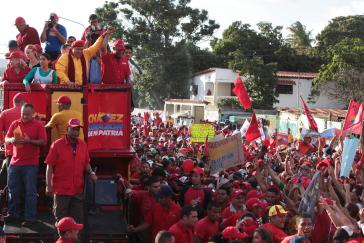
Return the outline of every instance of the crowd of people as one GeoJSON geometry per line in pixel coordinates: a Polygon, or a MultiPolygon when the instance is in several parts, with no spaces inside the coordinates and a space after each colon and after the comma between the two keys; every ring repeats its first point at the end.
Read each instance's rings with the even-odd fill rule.
{"type": "Polygon", "coordinates": [[[35,28],[28,25],[23,17],[16,18],[15,25],[19,32],[15,40],[10,40],[8,45],[9,51],[5,56],[9,61],[2,78],[0,85],[20,83],[25,85],[25,90],[29,92],[31,88],[30,84],[63,84],[72,86],[90,83],[95,84],[121,84],[133,82],[135,74],[141,71],[132,59],[133,49],[131,45],[125,44],[122,39],[117,39],[110,49],[109,42],[114,29],[108,28],[102,28],[99,22],[97,15],[91,14],[89,18],[89,25],[85,30],[80,40],[78,40],[73,36],[67,36],[67,31],[65,27],[59,23],[59,16],[55,13],[51,13],[48,20],[46,20],[40,36],[35,28]],[[43,50],[41,43],[45,44],[43,50]]]}
{"type": "MultiPolygon", "coordinates": [[[[252,242],[256,243],[305,242],[319,243],[330,242],[338,243],[363,241],[364,219],[363,165],[364,159],[360,151],[356,151],[355,161],[350,178],[343,179],[339,177],[342,151],[341,139],[337,137],[328,140],[313,138],[303,135],[295,137],[289,131],[287,143],[278,143],[275,133],[271,134],[269,139],[247,143],[243,135],[243,147],[244,159],[238,166],[211,175],[207,143],[190,143],[189,127],[183,126],[175,126],[172,119],[162,120],[158,113],[153,116],[147,114],[143,117],[139,114],[133,118],[132,142],[138,157],[132,164],[130,180],[126,183],[129,209],[129,232],[133,242],[179,243],[198,242],[252,242]]],[[[216,133],[228,137],[239,132],[230,122],[222,123],[211,123],[215,128],[216,133]]]]}

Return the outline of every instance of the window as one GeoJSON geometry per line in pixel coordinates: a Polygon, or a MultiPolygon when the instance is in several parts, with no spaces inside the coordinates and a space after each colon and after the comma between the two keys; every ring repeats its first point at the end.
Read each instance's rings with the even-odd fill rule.
{"type": "Polygon", "coordinates": [[[293,85],[279,85],[279,83],[276,87],[276,90],[278,94],[293,94],[293,85]]]}
{"type": "Polygon", "coordinates": [[[233,90],[235,86],[232,82],[230,85],[231,86],[230,89],[230,95],[232,96],[236,96],[234,92],[233,91],[233,90]]]}
{"type": "Polygon", "coordinates": [[[197,94],[198,96],[198,85],[192,85],[192,94],[196,96],[197,94]]]}

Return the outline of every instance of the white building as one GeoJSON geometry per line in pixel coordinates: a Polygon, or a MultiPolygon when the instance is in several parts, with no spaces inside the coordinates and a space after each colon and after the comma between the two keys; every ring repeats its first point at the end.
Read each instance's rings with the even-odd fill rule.
{"type": "MultiPolygon", "coordinates": [[[[198,118],[202,117],[209,120],[218,120],[223,111],[218,108],[218,104],[221,99],[232,98],[236,98],[232,90],[234,87],[234,80],[240,75],[231,69],[217,68],[210,68],[205,70],[195,73],[192,79],[191,92],[190,100],[183,100],[183,107],[180,100],[175,100],[171,99],[165,102],[165,109],[166,115],[171,115],[176,112],[186,112],[190,115],[198,118]],[[201,112],[205,114],[196,113],[196,111],[201,112]],[[199,108],[194,107],[199,106],[199,108]]],[[[278,103],[274,104],[275,108],[301,108],[300,95],[307,102],[311,92],[312,82],[317,75],[317,73],[278,71],[277,73],[278,81],[277,86],[278,98],[278,103]]],[[[309,108],[330,108],[341,109],[346,105],[336,100],[330,99],[325,91],[321,91],[320,96],[315,98],[315,103],[309,103],[309,108]]]]}

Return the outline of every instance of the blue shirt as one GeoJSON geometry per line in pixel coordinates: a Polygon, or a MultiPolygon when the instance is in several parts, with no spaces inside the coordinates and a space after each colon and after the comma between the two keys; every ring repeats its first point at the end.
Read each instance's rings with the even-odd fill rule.
{"type": "MultiPolygon", "coordinates": [[[[60,53],[61,45],[62,47],[62,42],[54,35],[50,35],[50,30],[47,30],[46,37],[46,42],[45,51],[48,52],[55,52],[60,53]]],[[[57,24],[56,29],[58,30],[60,34],[66,38],[67,38],[67,32],[64,26],[57,24]]]]}
{"type": "Polygon", "coordinates": [[[88,82],[96,84],[101,83],[102,77],[101,73],[101,69],[100,62],[95,58],[91,58],[90,60],[89,69],[89,73],[88,82]]]}

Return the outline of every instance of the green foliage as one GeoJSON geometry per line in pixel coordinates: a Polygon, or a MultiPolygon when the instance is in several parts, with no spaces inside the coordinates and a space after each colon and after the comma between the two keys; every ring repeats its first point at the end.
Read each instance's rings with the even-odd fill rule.
{"type": "Polygon", "coordinates": [[[318,94],[324,86],[329,93],[329,95],[336,99],[349,103],[350,100],[354,100],[358,102],[364,102],[364,40],[359,38],[345,38],[335,45],[328,48],[325,52],[331,57],[331,61],[321,67],[320,72],[314,83],[313,94],[318,94]],[[335,85],[330,85],[331,81],[335,81],[335,85]]]}
{"type": "Polygon", "coordinates": [[[164,99],[171,97],[176,98],[185,98],[189,97],[189,83],[193,71],[203,68],[200,57],[194,60],[194,53],[204,53],[206,59],[211,61],[211,63],[216,63],[216,57],[196,47],[197,42],[208,40],[219,26],[215,21],[208,18],[208,11],[196,9],[189,7],[190,0],[121,0],[118,2],[106,2],[102,8],[98,8],[96,12],[103,20],[103,24],[115,27],[117,31],[113,38],[122,38],[128,43],[132,44],[134,48],[135,58],[143,69],[143,73],[135,85],[138,92],[139,106],[154,108],[162,108],[164,99]]]}
{"type": "Polygon", "coordinates": [[[227,107],[239,109],[242,109],[242,107],[238,99],[236,98],[223,98],[225,99],[220,99],[217,105],[220,108],[227,107]]]}
{"type": "Polygon", "coordinates": [[[302,54],[306,52],[307,49],[311,48],[311,43],[312,45],[313,40],[311,36],[312,31],[307,31],[306,28],[301,22],[297,21],[287,28],[290,32],[288,36],[287,40],[291,47],[295,49],[297,52],[302,54]]]}

